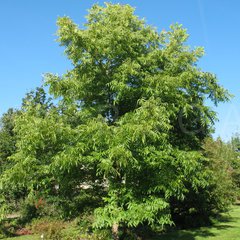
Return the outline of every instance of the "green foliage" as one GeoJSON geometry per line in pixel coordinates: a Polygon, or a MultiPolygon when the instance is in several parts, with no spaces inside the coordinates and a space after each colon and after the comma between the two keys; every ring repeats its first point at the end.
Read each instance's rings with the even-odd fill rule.
{"type": "MultiPolygon", "coordinates": [[[[31,174],[27,171],[33,167],[29,161],[29,166],[27,170],[26,162],[32,158],[30,151],[34,150],[27,147],[26,148],[29,154],[26,160],[24,154],[20,153],[19,150],[23,145],[34,139],[34,135],[31,135],[30,127],[34,128],[34,124],[30,126],[28,120],[33,121],[34,115],[44,117],[49,108],[52,107],[52,103],[50,103],[50,99],[47,99],[44,89],[41,87],[36,89],[36,90],[26,94],[26,96],[23,100],[22,109],[17,111],[10,110],[2,117],[2,128],[0,134],[0,147],[2,159],[5,163],[4,171],[2,172],[0,185],[1,197],[1,205],[0,210],[1,214],[0,219],[3,219],[6,213],[13,211],[19,211],[19,201],[29,195],[26,184],[22,183],[27,180],[23,177],[31,174]],[[17,156],[23,164],[19,168],[19,162],[12,156],[17,156]],[[24,130],[27,135],[28,139],[23,137],[22,133],[24,130]],[[32,119],[26,119],[27,115],[32,117],[32,119]]],[[[32,187],[30,181],[28,186],[28,187],[32,187]]],[[[33,169],[32,173],[35,174],[34,169],[33,169]]]]}
{"type": "Polygon", "coordinates": [[[205,225],[211,223],[211,218],[228,209],[236,200],[238,193],[234,179],[233,173],[234,173],[232,165],[237,160],[237,155],[230,144],[225,143],[218,139],[215,141],[209,137],[203,144],[203,153],[206,158],[204,172],[205,170],[207,186],[204,188],[199,188],[197,192],[190,188],[183,201],[178,201],[173,198],[171,204],[172,214],[174,221],[178,226],[185,227],[193,226],[192,227],[205,225]]]}
{"type": "Polygon", "coordinates": [[[44,219],[33,221],[31,225],[31,229],[34,234],[43,235],[44,239],[49,240],[61,240],[63,239],[63,235],[62,230],[63,230],[65,226],[64,222],[57,220],[55,220],[43,218],[44,219]]]}
{"type": "Polygon", "coordinates": [[[238,189],[238,198],[240,198],[240,192],[239,194],[240,186],[240,160],[239,162],[240,154],[239,152],[240,148],[240,135],[238,134],[234,134],[229,144],[231,145],[232,149],[232,151],[235,151],[234,157],[231,158],[232,176],[234,180],[234,182],[238,189]]]}
{"type": "MultiPolygon", "coordinates": [[[[171,26],[169,31],[159,32],[134,15],[134,9],[128,5],[112,4],[106,3],[104,7],[95,4],[90,10],[85,26],[81,29],[68,17],[58,18],[58,41],[65,49],[66,55],[73,65],[72,69],[62,76],[46,73],[45,80],[51,94],[59,100],[55,107],[42,88],[27,95],[24,101],[21,114],[16,117],[14,131],[17,136],[17,151],[9,158],[14,162],[14,166],[4,172],[1,183],[5,191],[8,186],[26,189],[25,198],[36,195],[41,198],[54,200],[63,208],[63,216],[67,218],[88,210],[94,211],[93,228],[97,231],[108,231],[111,227],[117,236],[119,232],[146,226],[153,230],[160,229],[173,224],[172,210],[179,207],[174,205],[186,201],[193,201],[195,196],[203,196],[209,199],[214,192],[210,187],[219,179],[221,175],[209,179],[208,175],[214,167],[209,165],[207,158],[201,150],[204,139],[211,134],[214,121],[216,117],[214,111],[205,104],[207,98],[216,105],[220,102],[227,101],[230,96],[218,83],[215,75],[197,68],[197,62],[204,52],[202,48],[191,49],[186,43],[188,35],[181,25],[176,24],[171,26]],[[86,207],[89,198],[93,199],[90,206],[86,207]]],[[[208,208],[203,208],[201,214],[208,214],[208,208]]]]}
{"type": "Polygon", "coordinates": [[[6,239],[7,237],[14,236],[15,230],[16,232],[16,226],[17,228],[16,222],[12,221],[5,221],[1,223],[0,226],[0,239],[6,239]]]}
{"type": "Polygon", "coordinates": [[[9,157],[16,151],[16,145],[15,147],[16,141],[16,136],[13,131],[14,127],[14,119],[19,113],[19,112],[10,108],[2,117],[0,121],[0,175],[6,169],[10,168],[12,165],[8,158],[9,157]]]}
{"type": "Polygon", "coordinates": [[[214,204],[215,208],[222,209],[224,210],[224,208],[235,201],[237,194],[237,188],[234,177],[235,171],[233,167],[235,162],[238,161],[238,154],[234,150],[230,144],[222,142],[220,138],[215,141],[211,139],[206,139],[204,146],[205,153],[209,159],[209,167],[211,171],[211,181],[212,189],[211,193],[213,198],[216,202],[214,204]]]}

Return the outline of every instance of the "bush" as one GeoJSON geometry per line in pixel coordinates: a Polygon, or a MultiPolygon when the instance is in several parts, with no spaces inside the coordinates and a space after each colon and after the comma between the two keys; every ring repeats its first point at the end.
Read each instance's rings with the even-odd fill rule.
{"type": "Polygon", "coordinates": [[[23,199],[20,205],[20,209],[21,219],[22,223],[28,223],[33,219],[38,217],[38,213],[37,209],[38,210],[35,205],[34,202],[28,199],[24,200],[23,199]]]}
{"type": "Polygon", "coordinates": [[[33,198],[27,198],[21,201],[20,205],[20,209],[21,219],[22,224],[26,224],[31,222],[33,219],[47,217],[55,218],[59,218],[60,214],[60,210],[58,210],[58,206],[53,202],[48,201],[43,198],[31,197],[33,198]]]}
{"type": "Polygon", "coordinates": [[[0,239],[5,239],[5,238],[14,236],[15,230],[16,230],[16,226],[15,221],[1,221],[0,224],[0,239]]]}
{"type": "Polygon", "coordinates": [[[58,220],[54,220],[46,218],[41,218],[43,219],[38,219],[33,221],[30,227],[33,233],[38,234],[40,234],[44,236],[44,239],[49,240],[62,240],[63,238],[63,234],[62,232],[65,227],[66,224],[62,221],[58,220]]]}
{"type": "Polygon", "coordinates": [[[85,216],[84,216],[79,219],[75,219],[74,221],[70,222],[65,222],[60,220],[48,218],[44,218],[38,219],[33,220],[30,226],[29,227],[31,230],[33,234],[43,235],[45,240],[111,240],[111,231],[109,230],[99,230],[93,231],[89,230],[91,225],[91,220],[89,219],[85,216]]]}

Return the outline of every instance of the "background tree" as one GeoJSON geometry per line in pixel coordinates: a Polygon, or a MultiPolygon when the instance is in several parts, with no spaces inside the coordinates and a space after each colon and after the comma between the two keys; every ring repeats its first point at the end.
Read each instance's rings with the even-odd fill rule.
{"type": "Polygon", "coordinates": [[[19,112],[11,108],[2,116],[1,120],[0,135],[0,174],[7,168],[9,168],[13,165],[9,163],[8,157],[10,157],[16,150],[16,145],[15,147],[16,141],[16,137],[14,131],[13,132],[14,126],[14,119],[15,117],[18,113],[19,112]]]}
{"type": "Polygon", "coordinates": [[[240,168],[233,168],[234,164],[238,159],[237,154],[229,143],[224,143],[219,137],[216,141],[211,138],[206,138],[202,147],[202,153],[206,158],[204,172],[205,170],[206,177],[208,184],[205,188],[199,188],[197,192],[190,188],[184,199],[179,201],[174,198],[171,199],[172,216],[174,221],[178,226],[185,227],[195,227],[211,223],[210,217],[216,217],[221,211],[226,211],[231,204],[235,202],[237,196],[239,191],[236,184],[235,177],[235,171],[240,168]]]}
{"type": "MultiPolygon", "coordinates": [[[[16,142],[17,140],[16,135],[13,130],[15,125],[14,120],[15,118],[19,113],[20,112],[15,110],[11,108],[1,117],[0,124],[0,177],[2,178],[4,171],[8,170],[9,169],[14,165],[12,161],[8,160],[10,159],[8,158],[16,152],[16,142]]],[[[12,202],[14,202],[16,196],[18,191],[6,191],[4,195],[3,193],[0,185],[0,206],[1,204],[0,213],[0,222],[1,220],[4,212],[7,208],[5,199],[6,200],[8,201],[8,207],[12,208],[12,202]]]]}
{"type": "MultiPolygon", "coordinates": [[[[48,111],[52,106],[51,99],[47,97],[46,93],[43,87],[39,87],[34,90],[26,94],[22,101],[22,105],[20,110],[14,111],[11,108],[3,117],[3,126],[2,130],[0,134],[0,145],[2,152],[1,156],[3,156],[6,163],[4,168],[2,172],[2,179],[3,181],[1,187],[1,195],[4,197],[2,206],[9,211],[18,211],[22,200],[28,196],[28,193],[26,184],[21,184],[27,177],[28,175],[30,179],[32,175],[36,174],[36,171],[34,174],[34,165],[27,170],[25,163],[27,162],[24,155],[19,153],[19,149],[21,146],[34,139],[34,135],[31,135],[31,130],[37,130],[34,125],[34,120],[36,124],[36,119],[33,117],[45,117],[48,111]],[[18,161],[12,156],[21,159],[22,163],[25,167],[24,172],[20,169],[18,161]],[[4,176],[15,176],[14,182],[9,179],[9,181],[4,181],[4,176]],[[26,115],[31,115],[32,119],[29,118],[27,122],[23,122],[26,120],[26,115]],[[23,130],[27,134],[26,139],[22,134],[23,130]],[[28,121],[32,121],[31,124],[28,121]]],[[[29,154],[31,151],[30,144],[28,147],[29,154]]],[[[29,187],[31,186],[31,182],[29,182],[29,187]]],[[[30,158],[30,154],[26,157],[30,158]]],[[[33,140],[32,144],[35,144],[33,140]]],[[[38,154],[42,154],[39,151],[38,154]]]]}
{"type": "Polygon", "coordinates": [[[234,158],[230,158],[232,159],[231,163],[232,169],[232,175],[235,183],[238,189],[238,199],[240,196],[239,197],[240,181],[240,137],[239,133],[237,133],[233,135],[230,142],[228,143],[231,147],[233,152],[234,151],[235,152],[235,156],[234,158]]]}

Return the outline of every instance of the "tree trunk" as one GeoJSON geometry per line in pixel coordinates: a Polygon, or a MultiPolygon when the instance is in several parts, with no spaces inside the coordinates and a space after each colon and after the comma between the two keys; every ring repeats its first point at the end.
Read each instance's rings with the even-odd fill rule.
{"type": "Polygon", "coordinates": [[[116,223],[114,223],[112,227],[112,231],[113,239],[115,240],[119,240],[119,230],[118,232],[119,225],[116,223]]]}

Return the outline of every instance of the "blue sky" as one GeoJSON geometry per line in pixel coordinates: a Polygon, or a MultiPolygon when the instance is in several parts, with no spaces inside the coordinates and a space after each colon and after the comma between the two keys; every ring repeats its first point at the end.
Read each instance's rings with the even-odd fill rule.
{"type": "MultiPolygon", "coordinates": [[[[85,21],[84,16],[87,16],[87,10],[95,3],[102,3],[105,1],[83,0],[43,0],[39,1],[27,0],[1,0],[0,6],[0,114],[4,113],[9,107],[19,107],[26,92],[38,86],[42,83],[42,73],[50,72],[62,74],[71,66],[63,54],[63,49],[55,42],[56,22],[57,17],[67,15],[80,25],[85,21]]],[[[235,96],[230,103],[221,104],[216,110],[218,113],[219,121],[216,125],[216,131],[215,136],[220,135],[223,139],[228,140],[233,132],[240,132],[240,33],[240,19],[239,15],[240,7],[240,0],[170,0],[166,1],[160,0],[112,0],[113,3],[127,3],[136,7],[136,14],[146,18],[148,24],[156,26],[159,30],[163,29],[168,29],[169,25],[176,22],[181,23],[187,28],[190,35],[189,44],[192,46],[205,46],[206,55],[198,64],[206,71],[214,72],[218,77],[220,84],[229,90],[235,96]]]]}

